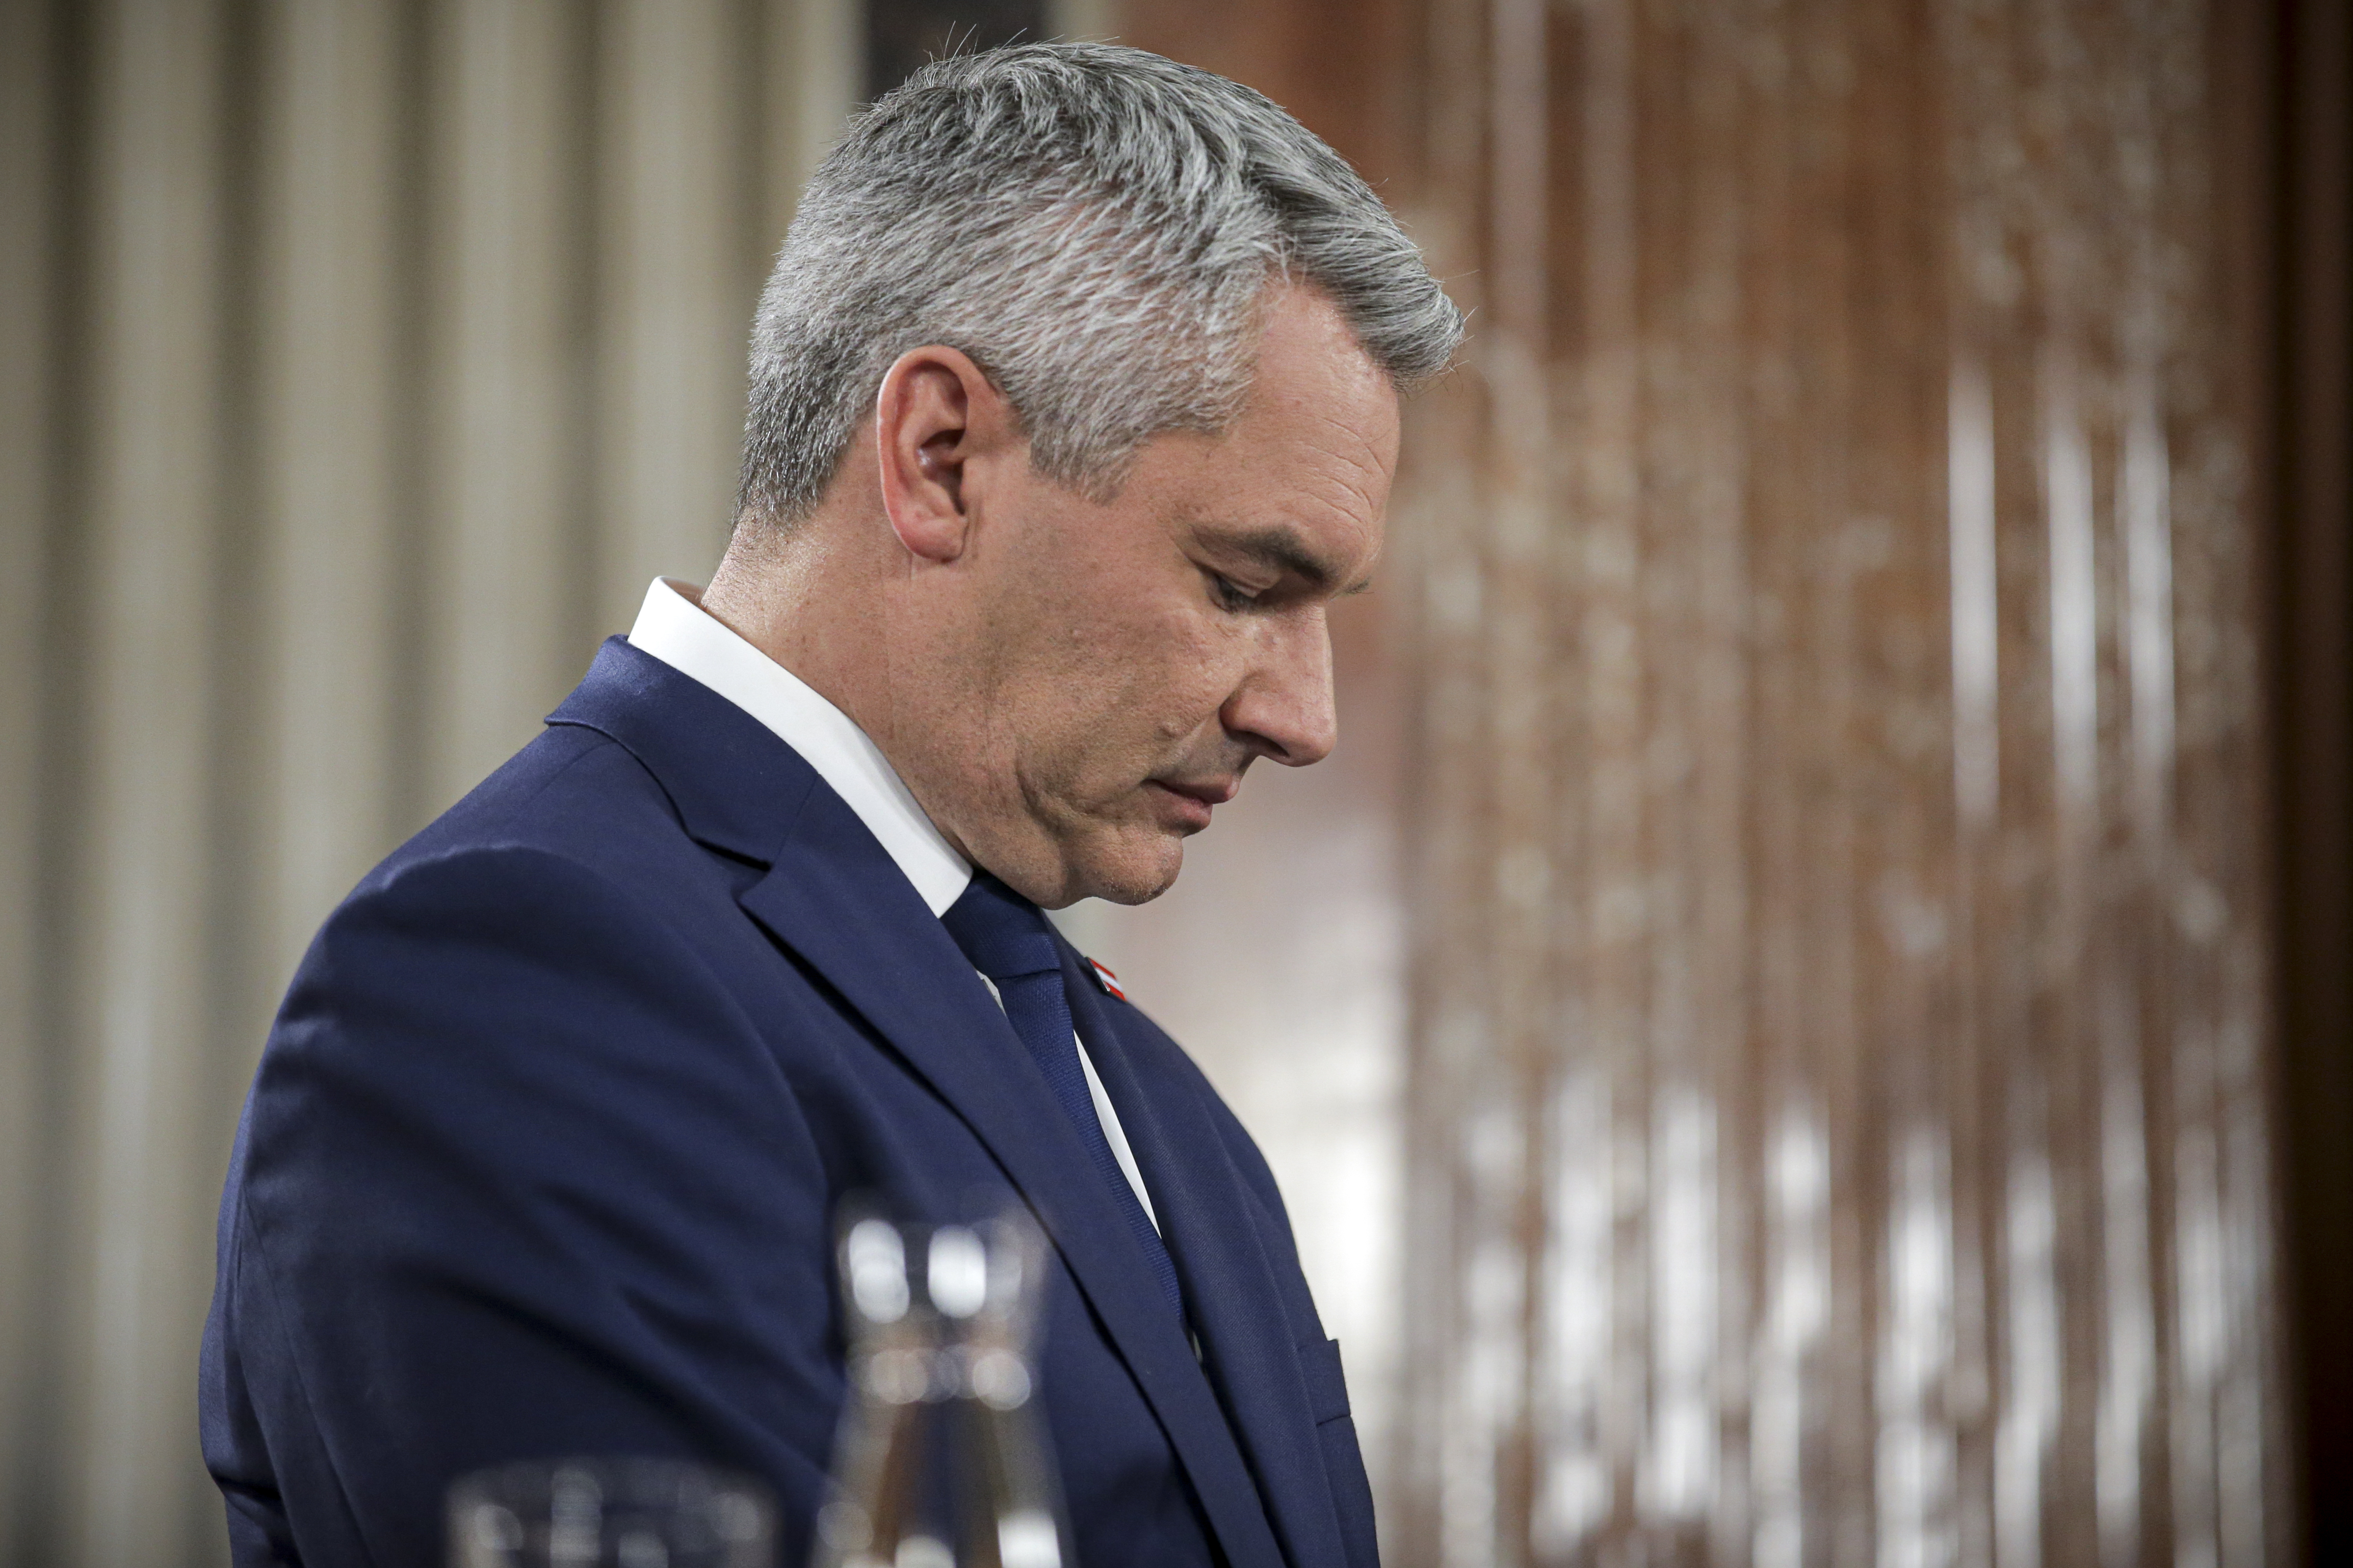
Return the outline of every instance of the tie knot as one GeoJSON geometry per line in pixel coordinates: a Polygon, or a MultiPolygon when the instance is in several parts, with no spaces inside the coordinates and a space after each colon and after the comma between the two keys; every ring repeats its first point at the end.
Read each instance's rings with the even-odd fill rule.
{"type": "Polygon", "coordinates": [[[976,969],[995,982],[1058,970],[1060,964],[1049,921],[1040,909],[984,870],[976,874],[969,887],[941,917],[945,929],[976,969]]]}

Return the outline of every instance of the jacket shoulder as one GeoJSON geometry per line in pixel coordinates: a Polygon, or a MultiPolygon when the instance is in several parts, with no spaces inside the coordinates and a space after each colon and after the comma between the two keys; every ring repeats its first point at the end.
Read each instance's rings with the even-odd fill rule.
{"type": "Polygon", "coordinates": [[[689,837],[658,781],[626,748],[592,731],[554,726],[365,875],[321,925],[295,973],[280,1012],[280,1025],[322,985],[345,989],[387,962],[421,979],[420,969],[464,968],[494,952],[512,960],[535,948],[570,971],[589,947],[619,942],[642,964],[659,960],[709,979],[703,956],[712,932],[739,924],[733,887],[748,871],[705,850],[689,837]]]}
{"type": "Polygon", "coordinates": [[[624,747],[599,732],[573,725],[551,726],[382,862],[360,888],[394,877],[414,863],[485,848],[537,848],[557,856],[594,862],[617,844],[668,838],[682,849],[689,844],[677,812],[654,775],[624,747]]]}

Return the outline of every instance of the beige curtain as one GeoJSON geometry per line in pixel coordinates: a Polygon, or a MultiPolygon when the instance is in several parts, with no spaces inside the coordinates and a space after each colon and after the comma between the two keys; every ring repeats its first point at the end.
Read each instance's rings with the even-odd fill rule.
{"type": "Polygon", "coordinates": [[[220,1516],[194,1446],[194,1351],[211,1280],[211,1215],[238,1100],[279,991],[315,923],[367,866],[526,739],[657,572],[707,573],[725,535],[741,410],[741,349],[758,283],[805,171],[859,90],[854,15],[845,0],[118,0],[89,5],[10,0],[0,16],[0,1562],[119,1568],[216,1560],[220,1516]]]}

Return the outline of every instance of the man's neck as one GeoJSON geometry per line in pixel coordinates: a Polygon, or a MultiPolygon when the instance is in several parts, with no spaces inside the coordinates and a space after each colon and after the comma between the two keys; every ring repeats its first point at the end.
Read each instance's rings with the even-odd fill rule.
{"type": "Polygon", "coordinates": [[[770,525],[748,521],[740,526],[710,584],[695,597],[700,607],[821,695],[874,736],[864,679],[867,629],[843,612],[849,606],[872,607],[871,589],[856,582],[834,540],[843,531],[820,513],[796,526],[790,536],[779,537],[770,525]]]}
{"type": "Polygon", "coordinates": [[[782,536],[756,521],[741,526],[712,582],[697,598],[700,607],[845,713],[874,743],[958,853],[970,857],[954,831],[923,799],[923,771],[907,752],[913,739],[904,731],[915,716],[902,711],[894,683],[935,656],[923,641],[926,627],[921,618],[903,616],[898,601],[906,562],[886,522],[820,510],[782,536]]]}

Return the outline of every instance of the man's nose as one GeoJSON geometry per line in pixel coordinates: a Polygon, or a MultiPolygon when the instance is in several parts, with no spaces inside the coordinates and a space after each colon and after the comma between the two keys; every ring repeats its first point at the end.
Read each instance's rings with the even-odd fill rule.
{"type": "Polygon", "coordinates": [[[1257,752],[1287,766],[1304,766],[1327,757],[1336,742],[1336,719],[1333,686],[1331,647],[1324,616],[1320,606],[1303,615],[1269,623],[1252,662],[1221,712],[1226,730],[1257,752]]]}

